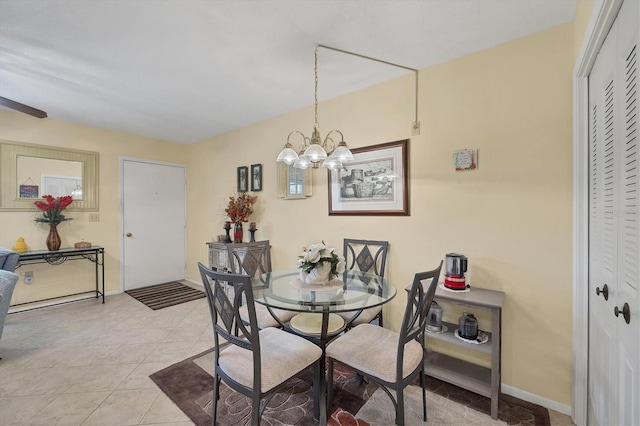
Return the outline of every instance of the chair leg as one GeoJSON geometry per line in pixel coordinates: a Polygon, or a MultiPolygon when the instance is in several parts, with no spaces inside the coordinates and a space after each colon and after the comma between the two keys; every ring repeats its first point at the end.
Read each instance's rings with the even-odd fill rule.
{"type": "Polygon", "coordinates": [[[220,379],[216,374],[214,378],[214,387],[212,397],[212,423],[211,421],[212,426],[216,426],[217,408],[217,403],[219,399],[219,391],[220,379]]]}
{"type": "Polygon", "coordinates": [[[251,424],[256,426],[260,424],[260,397],[256,395],[252,396],[252,401],[251,424]]]}
{"type": "Polygon", "coordinates": [[[378,318],[379,326],[382,327],[383,327],[383,315],[381,310],[379,314],[378,313],[378,318]]]}
{"type": "Polygon", "coordinates": [[[424,371],[424,367],[420,374],[420,383],[422,388],[423,410],[423,421],[427,423],[427,415],[426,394],[426,379],[424,371]]]}
{"type": "Polygon", "coordinates": [[[396,394],[397,396],[396,420],[396,424],[400,426],[404,426],[405,423],[404,418],[404,388],[400,386],[397,390],[396,394]]]}

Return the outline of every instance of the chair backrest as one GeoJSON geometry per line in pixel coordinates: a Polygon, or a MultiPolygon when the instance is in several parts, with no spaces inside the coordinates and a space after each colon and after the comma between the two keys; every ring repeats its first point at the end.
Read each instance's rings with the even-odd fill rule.
{"type": "MultiPolygon", "coordinates": [[[[213,324],[215,348],[220,348],[220,337],[231,344],[253,352],[253,361],[254,377],[252,389],[261,389],[261,378],[260,345],[255,307],[253,301],[252,278],[244,274],[233,274],[217,272],[207,268],[201,262],[198,265],[205,290],[213,324]],[[249,319],[247,327],[242,320],[239,310],[243,303],[243,298],[251,303],[246,304],[249,319]],[[233,286],[233,295],[231,300],[225,292],[225,286],[233,286]],[[237,325],[240,338],[234,334],[234,330],[237,325]]],[[[219,351],[215,350],[215,364],[218,365],[219,351]]]]}
{"type": "Polygon", "coordinates": [[[344,238],[343,254],[345,258],[347,270],[356,269],[365,272],[370,272],[383,277],[385,273],[386,261],[389,245],[388,241],[365,240],[344,238]]]}
{"type": "Polygon", "coordinates": [[[233,274],[246,274],[253,278],[257,278],[263,274],[272,271],[269,240],[249,243],[231,243],[227,244],[230,268],[233,274]]]}
{"type": "Polygon", "coordinates": [[[400,332],[400,336],[398,350],[398,377],[403,377],[402,372],[404,349],[405,344],[412,340],[417,339],[420,343],[424,342],[424,335],[428,312],[431,306],[437,287],[442,265],[442,260],[438,267],[430,271],[424,272],[416,273],[408,295],[407,303],[400,332]]]}
{"type": "Polygon", "coordinates": [[[19,277],[18,275],[10,271],[0,270],[0,338],[1,338],[7,314],[14,289],[18,281],[19,277]]]}
{"type": "Polygon", "coordinates": [[[14,272],[16,268],[19,258],[19,254],[11,250],[3,248],[0,248],[0,269],[5,271],[14,272]]]}

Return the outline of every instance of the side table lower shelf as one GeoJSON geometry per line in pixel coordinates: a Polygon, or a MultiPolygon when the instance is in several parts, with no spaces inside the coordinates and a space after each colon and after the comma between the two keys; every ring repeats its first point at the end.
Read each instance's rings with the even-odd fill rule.
{"type": "Polygon", "coordinates": [[[439,352],[427,350],[427,357],[425,365],[425,370],[426,374],[433,377],[455,385],[486,397],[492,397],[491,382],[491,370],[487,368],[455,358],[439,352]]]}
{"type": "Polygon", "coordinates": [[[490,331],[479,330],[487,337],[487,342],[480,344],[473,342],[464,341],[454,334],[457,324],[446,322],[442,323],[447,327],[447,331],[442,333],[425,333],[427,347],[430,340],[442,342],[490,356],[490,367],[483,367],[456,357],[437,352],[436,348],[427,348],[426,374],[489,398],[491,402],[491,417],[497,420],[498,408],[498,401],[501,384],[501,315],[504,296],[503,292],[473,287],[464,292],[450,292],[443,286],[436,289],[435,299],[439,303],[448,303],[468,307],[471,311],[478,310],[489,311],[491,315],[491,322],[490,331]]]}

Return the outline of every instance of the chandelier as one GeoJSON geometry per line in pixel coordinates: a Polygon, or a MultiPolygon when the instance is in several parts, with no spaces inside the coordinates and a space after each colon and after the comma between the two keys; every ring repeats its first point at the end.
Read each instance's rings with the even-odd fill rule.
{"type": "Polygon", "coordinates": [[[305,169],[309,167],[317,168],[320,166],[325,167],[331,170],[338,170],[343,168],[343,164],[353,160],[354,158],[345,141],[342,132],[338,130],[333,130],[329,131],[324,139],[321,138],[319,127],[318,114],[318,45],[314,51],[315,63],[314,69],[315,75],[315,95],[314,99],[315,113],[315,120],[313,130],[310,137],[305,136],[302,132],[295,130],[288,135],[286,144],[276,159],[277,162],[283,162],[296,168],[305,169]],[[298,135],[303,139],[296,153],[290,141],[293,135],[298,135]],[[336,140],[331,136],[335,134],[336,140]],[[337,136],[341,139],[337,142],[337,136]]]}
{"type": "Polygon", "coordinates": [[[82,187],[78,182],[76,179],[76,184],[74,189],[72,190],[70,195],[71,195],[74,200],[81,200],[83,194],[82,187]]]}

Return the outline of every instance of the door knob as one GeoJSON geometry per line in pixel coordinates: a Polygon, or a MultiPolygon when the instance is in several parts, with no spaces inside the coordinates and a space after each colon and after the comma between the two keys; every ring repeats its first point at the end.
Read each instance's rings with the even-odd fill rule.
{"type": "Polygon", "coordinates": [[[599,297],[600,294],[603,294],[603,296],[606,302],[608,299],[608,285],[606,284],[604,284],[603,288],[601,291],[599,287],[596,287],[596,293],[599,297]]]}
{"type": "Polygon", "coordinates": [[[614,309],[614,313],[617,318],[621,312],[622,314],[624,319],[627,324],[631,323],[630,322],[630,309],[628,303],[625,303],[621,311],[617,306],[614,309]]]}
{"type": "Polygon", "coordinates": [[[128,237],[132,237],[133,234],[131,232],[127,232],[126,235],[128,237]]]}

